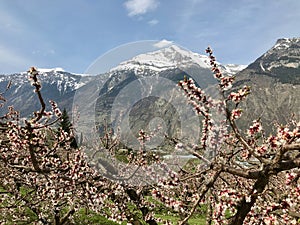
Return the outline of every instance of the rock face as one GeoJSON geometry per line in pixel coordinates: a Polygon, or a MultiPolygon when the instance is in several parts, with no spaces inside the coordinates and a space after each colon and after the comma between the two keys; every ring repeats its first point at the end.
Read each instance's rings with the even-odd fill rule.
{"type": "Polygon", "coordinates": [[[271,127],[276,123],[281,124],[285,124],[293,117],[300,121],[300,43],[300,38],[294,38],[290,39],[279,39],[273,47],[245,69],[237,74],[235,89],[245,85],[251,86],[252,93],[244,104],[245,109],[244,122],[249,123],[255,119],[261,118],[261,119],[265,125],[266,132],[272,132],[271,127]]]}

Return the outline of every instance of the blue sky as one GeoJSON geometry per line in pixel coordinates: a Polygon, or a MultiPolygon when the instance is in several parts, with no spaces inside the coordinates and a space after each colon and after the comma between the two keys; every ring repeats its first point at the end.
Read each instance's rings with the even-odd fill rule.
{"type": "Polygon", "coordinates": [[[249,64],[272,46],[279,37],[300,37],[300,0],[294,0],[97,0],[1,0],[0,5],[0,74],[26,71],[31,65],[43,68],[61,67],[70,72],[82,73],[100,56],[114,48],[127,43],[148,40],[169,40],[193,51],[204,54],[205,48],[209,45],[213,47],[219,61],[223,63],[249,64]]]}

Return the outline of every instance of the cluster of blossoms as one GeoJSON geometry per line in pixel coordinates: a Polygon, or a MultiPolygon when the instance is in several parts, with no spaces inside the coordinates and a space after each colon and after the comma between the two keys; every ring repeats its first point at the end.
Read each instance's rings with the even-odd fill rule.
{"type": "Polygon", "coordinates": [[[229,214],[233,214],[236,212],[236,208],[239,202],[242,198],[242,194],[237,192],[237,190],[231,189],[225,189],[221,190],[216,193],[218,196],[218,202],[215,202],[214,206],[213,219],[216,225],[217,224],[223,224],[223,222],[226,218],[226,213],[229,214]]]}
{"type": "Polygon", "coordinates": [[[244,224],[254,225],[257,224],[271,224],[269,225],[278,224],[299,224],[298,218],[299,218],[298,211],[299,213],[299,202],[300,198],[299,195],[299,191],[297,194],[297,189],[299,188],[299,184],[294,183],[294,184],[288,182],[291,181],[293,175],[291,176],[287,172],[287,179],[282,175],[276,177],[276,180],[273,181],[263,195],[258,196],[255,205],[251,209],[249,213],[245,219],[244,224]],[[284,180],[288,181],[284,184],[284,180]]]}
{"type": "Polygon", "coordinates": [[[294,180],[295,182],[295,177],[296,179],[299,175],[297,173],[293,172],[291,173],[287,173],[286,175],[286,179],[285,183],[286,185],[290,185],[294,180]]]}
{"type": "Polygon", "coordinates": [[[271,148],[275,149],[280,145],[279,138],[275,136],[270,136],[268,139],[269,145],[270,143],[271,148]]]}
{"type": "Polygon", "coordinates": [[[256,154],[258,154],[260,156],[265,155],[268,151],[268,147],[266,145],[262,145],[257,147],[256,148],[256,154]]]}
{"type": "MultiPolygon", "coordinates": [[[[14,121],[9,121],[5,131],[6,137],[2,136],[5,143],[1,143],[0,153],[1,157],[1,167],[2,175],[0,176],[1,186],[1,192],[0,203],[7,202],[7,208],[1,210],[0,222],[6,221],[10,215],[15,215],[15,221],[23,220],[27,223],[34,222],[34,217],[30,217],[28,213],[33,213],[38,221],[42,223],[50,223],[53,219],[53,215],[57,218],[68,218],[65,223],[83,206],[89,207],[100,212],[104,205],[107,196],[99,191],[99,189],[109,189],[109,183],[102,179],[96,178],[100,176],[86,164],[84,155],[78,150],[73,149],[66,145],[62,149],[59,144],[62,140],[55,131],[49,128],[45,129],[22,126],[14,121]],[[64,215],[61,213],[68,208],[71,210],[64,215]],[[27,193],[25,196],[24,191],[27,193]]],[[[68,140],[66,136],[64,140],[68,140]]]]}
{"type": "Polygon", "coordinates": [[[138,140],[140,141],[140,145],[143,147],[144,147],[146,142],[150,140],[150,138],[151,138],[149,134],[143,130],[141,130],[140,129],[139,134],[138,140]]]}
{"type": "Polygon", "coordinates": [[[271,135],[268,139],[268,142],[273,149],[274,149],[287,143],[293,142],[294,141],[299,143],[300,135],[300,123],[298,123],[293,130],[290,130],[289,127],[281,126],[277,129],[277,135],[275,136],[271,135]]]}
{"type": "Polygon", "coordinates": [[[52,100],[48,101],[50,102],[52,109],[53,113],[54,111],[55,116],[59,118],[60,116],[61,118],[62,113],[60,109],[58,107],[56,102],[52,100]]]}
{"type": "Polygon", "coordinates": [[[241,117],[242,113],[242,109],[234,109],[233,111],[232,109],[231,115],[231,119],[234,120],[235,120],[241,117]]]}
{"type": "Polygon", "coordinates": [[[42,88],[40,87],[42,87],[40,82],[37,77],[39,74],[36,68],[35,67],[31,67],[28,72],[29,74],[28,78],[31,83],[31,85],[35,87],[37,89],[33,90],[36,92],[42,88]]]}
{"type": "Polygon", "coordinates": [[[203,149],[209,148],[214,149],[217,147],[215,146],[220,140],[220,135],[217,135],[216,130],[222,130],[222,128],[218,127],[212,118],[212,111],[218,111],[218,113],[224,114],[223,110],[222,101],[215,101],[209,96],[200,88],[196,86],[194,80],[186,78],[178,83],[178,85],[184,92],[187,98],[188,98],[188,102],[192,105],[197,115],[201,116],[203,117],[202,122],[202,127],[201,144],[203,149]]]}
{"type": "Polygon", "coordinates": [[[193,105],[195,110],[199,115],[204,115],[204,116],[209,113],[208,108],[209,108],[214,106],[211,98],[207,96],[203,90],[195,85],[195,81],[190,78],[189,79],[185,78],[184,80],[179,82],[178,85],[185,93],[188,99],[189,99],[189,103],[193,105]]]}
{"type": "Polygon", "coordinates": [[[211,69],[214,74],[215,78],[219,81],[219,86],[222,91],[225,91],[230,89],[231,88],[235,78],[232,76],[224,76],[220,69],[219,68],[216,62],[216,59],[214,55],[213,57],[213,52],[211,48],[209,46],[206,50],[206,52],[209,56],[210,60],[210,64],[212,69],[211,69]]]}
{"type": "Polygon", "coordinates": [[[262,130],[262,126],[260,122],[256,120],[254,120],[252,125],[250,127],[247,132],[249,136],[252,136],[256,134],[261,132],[262,130]]]}
{"type": "Polygon", "coordinates": [[[231,92],[228,97],[229,100],[231,100],[237,104],[241,102],[241,101],[245,99],[246,96],[250,94],[250,90],[249,86],[245,86],[237,92],[231,92]]]}
{"type": "Polygon", "coordinates": [[[291,130],[287,127],[282,127],[278,128],[277,135],[278,138],[285,141],[287,143],[288,143],[293,140],[295,139],[299,139],[300,137],[300,124],[298,124],[297,127],[296,127],[292,130],[291,130]]]}

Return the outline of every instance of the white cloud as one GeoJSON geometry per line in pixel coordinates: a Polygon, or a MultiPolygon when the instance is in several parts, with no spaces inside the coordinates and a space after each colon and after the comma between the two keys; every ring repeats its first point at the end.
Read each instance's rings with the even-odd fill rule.
{"type": "Polygon", "coordinates": [[[155,19],[148,21],[148,24],[152,26],[153,26],[159,23],[159,21],[155,19]]]}
{"type": "Polygon", "coordinates": [[[154,44],[153,46],[157,48],[163,48],[171,45],[172,44],[174,43],[171,41],[169,41],[164,39],[154,44]]]}
{"type": "Polygon", "coordinates": [[[124,4],[126,8],[128,11],[128,15],[131,16],[141,15],[153,10],[155,10],[159,4],[160,3],[156,0],[129,0],[124,3],[124,4]]]}

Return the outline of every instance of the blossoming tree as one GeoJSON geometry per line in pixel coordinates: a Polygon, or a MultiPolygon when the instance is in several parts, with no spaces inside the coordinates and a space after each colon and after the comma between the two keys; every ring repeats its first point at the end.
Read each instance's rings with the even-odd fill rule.
{"type": "MultiPolygon", "coordinates": [[[[61,118],[61,112],[55,102],[50,102],[53,110],[47,111],[41,92],[41,86],[36,68],[30,68],[29,76],[42,108],[29,120],[21,120],[18,113],[13,107],[9,107],[9,112],[0,118],[1,139],[0,144],[0,223],[70,224],[74,223],[74,217],[80,209],[93,211],[115,221],[125,221],[129,224],[155,224],[162,219],[156,218],[152,210],[157,202],[180,216],[180,224],[187,224],[192,216],[200,212],[206,214],[206,224],[298,224],[300,216],[300,122],[291,120],[289,124],[278,127],[276,134],[266,136],[259,120],[254,121],[245,132],[241,130],[235,122],[244,115],[240,104],[250,93],[250,88],[246,86],[237,91],[231,91],[234,77],[224,76],[218,67],[211,49],[207,48],[213,73],[218,82],[220,99],[212,99],[190,79],[185,78],[178,85],[195,111],[202,119],[200,144],[192,144],[173,138],[169,139],[175,143],[177,148],[184,149],[196,158],[196,164],[180,168],[177,172],[170,170],[164,162],[155,156],[152,162],[158,164],[164,174],[155,178],[157,183],[146,186],[133,186],[120,180],[109,180],[87,163],[83,150],[84,146],[76,148],[70,146],[74,136],[71,132],[67,133],[62,130],[58,133],[54,126],[61,118]],[[223,120],[215,121],[213,111],[223,116],[223,120]]],[[[139,154],[128,156],[129,170],[122,168],[125,174],[131,171],[136,174],[135,166],[139,168],[144,167],[149,177],[153,174],[149,166],[148,157],[142,145],[150,138],[141,130],[140,135],[141,148],[139,154]]],[[[1,94],[0,101],[5,101],[1,94]]],[[[109,146],[104,147],[111,150],[109,146]]]]}
{"type": "MultiPolygon", "coordinates": [[[[30,120],[21,120],[17,111],[10,105],[9,112],[0,118],[1,139],[0,144],[0,224],[53,224],[57,225],[74,224],[74,216],[82,209],[102,215],[114,221],[126,221],[137,224],[139,220],[151,222],[151,217],[148,213],[148,205],[143,203],[137,192],[126,185],[107,179],[90,166],[85,158],[84,151],[73,146],[74,136],[71,131],[67,132],[62,129],[57,130],[54,125],[62,119],[62,113],[54,101],[49,102],[53,110],[46,111],[46,106],[41,93],[41,84],[38,79],[39,73],[34,67],[29,70],[29,78],[40,102],[41,108],[30,120]]],[[[0,101],[5,102],[5,98],[1,95],[0,101]]]]}
{"type": "Polygon", "coordinates": [[[216,100],[209,97],[205,92],[195,85],[194,80],[186,78],[178,84],[185,94],[190,104],[192,104],[196,113],[203,118],[201,143],[197,145],[191,145],[174,140],[177,145],[194,155],[200,163],[194,167],[180,170],[171,183],[163,180],[153,192],[155,197],[171,207],[175,208],[181,216],[181,224],[186,224],[191,216],[200,209],[201,204],[207,206],[206,224],[229,224],[233,225],[248,224],[299,224],[300,208],[300,122],[291,120],[289,124],[278,126],[276,134],[268,136],[264,135],[263,126],[259,120],[253,121],[248,130],[241,131],[235,122],[243,115],[239,104],[250,94],[250,88],[246,86],[236,92],[230,91],[235,78],[231,76],[224,76],[218,66],[215,58],[211,49],[207,48],[213,73],[218,82],[218,86],[221,98],[216,100]],[[222,121],[214,122],[213,109],[225,116],[222,121]],[[205,157],[205,151],[213,152],[214,157],[205,157]]]}

